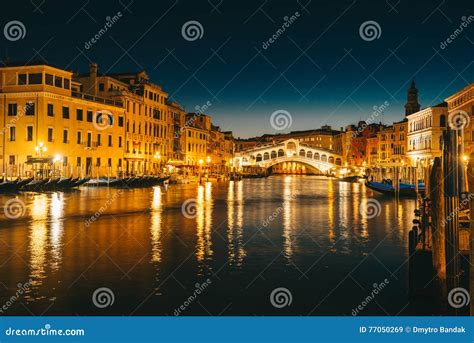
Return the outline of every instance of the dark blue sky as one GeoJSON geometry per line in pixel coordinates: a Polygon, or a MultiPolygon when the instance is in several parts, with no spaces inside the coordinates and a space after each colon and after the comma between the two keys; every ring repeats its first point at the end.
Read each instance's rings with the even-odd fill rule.
{"type": "Polygon", "coordinates": [[[101,72],[147,70],[153,81],[161,85],[189,111],[208,102],[212,104],[208,112],[223,130],[233,130],[235,136],[247,137],[258,134],[275,132],[270,123],[270,115],[277,110],[286,110],[292,115],[292,125],[289,130],[311,129],[326,124],[338,127],[370,117],[374,107],[389,102],[384,115],[377,118],[387,123],[403,119],[406,90],[411,80],[415,79],[420,92],[420,103],[424,107],[441,102],[444,98],[473,81],[474,20],[443,50],[439,44],[445,40],[473,13],[473,1],[415,1],[401,0],[379,1],[257,0],[249,1],[211,0],[174,1],[114,0],[67,1],[34,0],[30,1],[10,1],[2,5],[1,26],[13,20],[20,20],[26,26],[26,38],[11,42],[1,36],[1,57],[13,60],[45,59],[49,63],[85,72],[90,61],[98,62],[101,72]],[[203,28],[203,37],[194,41],[184,40],[181,31],[183,24],[191,20],[199,21],[203,28]],[[363,40],[358,32],[361,24],[369,20],[377,22],[381,29],[380,38],[370,41],[363,40]],[[123,16],[88,50],[84,45],[105,25],[107,16],[114,16],[119,10],[123,16]],[[266,50],[261,47],[295,11],[300,15],[266,50]]]}

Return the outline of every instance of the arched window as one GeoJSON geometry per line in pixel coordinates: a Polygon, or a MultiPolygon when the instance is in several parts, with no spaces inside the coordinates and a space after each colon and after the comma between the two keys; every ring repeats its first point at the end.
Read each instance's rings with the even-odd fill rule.
{"type": "Polygon", "coordinates": [[[328,162],[334,164],[334,157],[330,156],[328,162]]]}
{"type": "Polygon", "coordinates": [[[300,156],[304,157],[305,155],[305,150],[303,149],[301,149],[299,153],[299,157],[300,156]]]}
{"type": "Polygon", "coordinates": [[[283,157],[284,155],[284,150],[283,149],[279,149],[278,152],[278,157],[283,157]]]}
{"type": "Polygon", "coordinates": [[[270,154],[267,152],[265,152],[264,155],[264,160],[268,160],[270,158],[270,154]]]}
{"type": "Polygon", "coordinates": [[[314,159],[316,160],[320,160],[320,156],[319,153],[315,153],[314,155],[314,159]]]}
{"type": "Polygon", "coordinates": [[[306,157],[311,158],[313,157],[313,153],[310,151],[308,151],[306,155],[306,157]]]}
{"type": "Polygon", "coordinates": [[[335,164],[341,166],[339,165],[343,165],[342,164],[341,158],[336,158],[335,164]]]}
{"type": "Polygon", "coordinates": [[[326,162],[327,162],[327,157],[324,153],[321,157],[321,161],[326,162]]]}
{"type": "Polygon", "coordinates": [[[262,161],[262,155],[261,154],[257,154],[256,158],[256,162],[258,162],[262,161]]]}
{"type": "Polygon", "coordinates": [[[276,151],[272,151],[271,154],[271,159],[277,158],[277,152],[276,151]]]}

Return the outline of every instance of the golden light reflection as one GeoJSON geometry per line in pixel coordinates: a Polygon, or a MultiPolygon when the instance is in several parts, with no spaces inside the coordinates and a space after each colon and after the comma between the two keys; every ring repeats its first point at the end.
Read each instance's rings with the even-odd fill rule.
{"type": "Polygon", "coordinates": [[[62,259],[62,239],[64,232],[63,212],[64,208],[64,193],[58,192],[51,195],[50,209],[51,223],[50,242],[51,248],[51,252],[50,265],[53,270],[58,270],[62,259]]]}
{"type": "Polygon", "coordinates": [[[209,259],[213,254],[211,237],[212,221],[213,200],[212,199],[212,182],[206,182],[205,186],[199,185],[198,188],[198,192],[196,202],[196,216],[197,232],[196,255],[197,262],[204,262],[209,259]]]}
{"type": "Polygon", "coordinates": [[[329,230],[328,235],[329,240],[333,243],[335,242],[335,233],[334,229],[335,225],[334,218],[335,218],[334,199],[334,185],[332,181],[333,180],[328,180],[328,188],[327,192],[328,196],[328,226],[329,230]]]}
{"type": "Polygon", "coordinates": [[[157,186],[153,188],[153,194],[151,208],[152,209],[151,216],[151,225],[150,229],[151,235],[151,262],[158,263],[162,261],[162,245],[161,241],[162,227],[162,192],[161,187],[157,186]]]}
{"type": "Polygon", "coordinates": [[[292,241],[293,235],[293,224],[294,216],[292,206],[292,189],[293,177],[287,175],[284,180],[283,206],[283,229],[284,245],[283,249],[285,257],[290,260],[294,252],[294,242],[292,241]]]}
{"type": "Polygon", "coordinates": [[[42,284],[42,280],[46,278],[45,268],[46,264],[47,230],[48,202],[47,194],[35,195],[32,204],[32,208],[31,212],[32,218],[32,224],[30,228],[30,241],[29,245],[30,257],[30,277],[32,280],[32,288],[37,288],[42,284]]]}
{"type": "Polygon", "coordinates": [[[227,207],[228,231],[227,229],[228,243],[228,259],[229,265],[241,266],[246,255],[245,248],[243,242],[243,183],[242,181],[237,182],[231,181],[228,188],[227,207]],[[234,188],[237,187],[237,195],[235,195],[234,188]]]}

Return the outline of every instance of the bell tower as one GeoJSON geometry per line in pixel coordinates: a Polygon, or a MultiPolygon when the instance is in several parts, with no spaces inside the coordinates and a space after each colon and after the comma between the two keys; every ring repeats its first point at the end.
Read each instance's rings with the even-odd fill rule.
{"type": "Polygon", "coordinates": [[[405,105],[405,115],[407,116],[420,110],[420,105],[418,102],[418,89],[416,88],[415,81],[413,80],[407,94],[407,102],[405,105]]]}

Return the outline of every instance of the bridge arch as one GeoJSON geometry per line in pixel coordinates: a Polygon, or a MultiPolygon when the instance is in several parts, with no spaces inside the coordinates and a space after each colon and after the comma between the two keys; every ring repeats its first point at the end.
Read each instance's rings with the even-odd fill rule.
{"type": "Polygon", "coordinates": [[[285,163],[294,167],[294,163],[299,163],[319,170],[324,173],[330,171],[331,173],[342,167],[343,163],[342,157],[332,151],[315,147],[301,143],[293,138],[285,141],[261,146],[237,153],[234,159],[234,166],[244,167],[249,166],[255,166],[267,168],[277,164],[285,163]]]}

